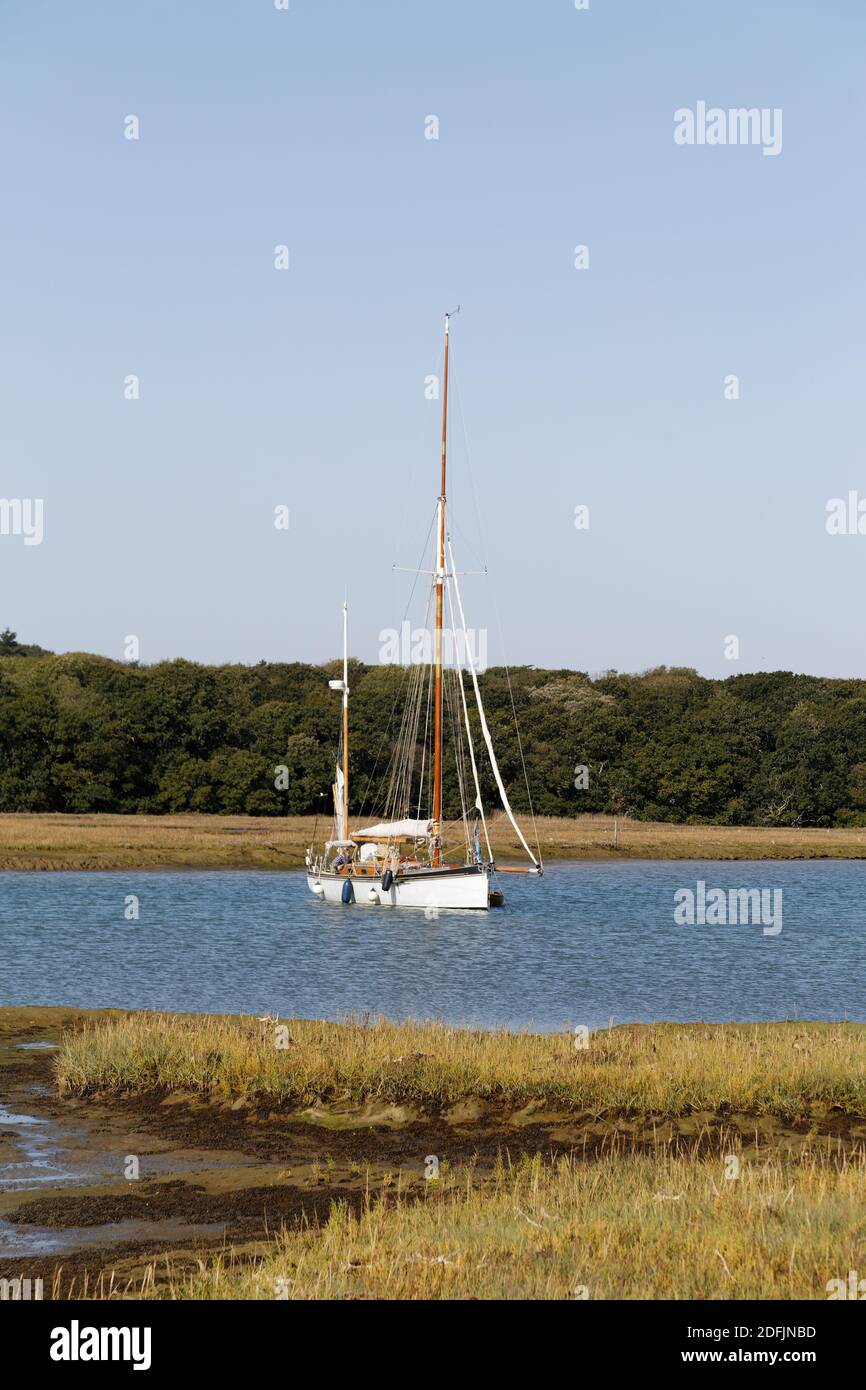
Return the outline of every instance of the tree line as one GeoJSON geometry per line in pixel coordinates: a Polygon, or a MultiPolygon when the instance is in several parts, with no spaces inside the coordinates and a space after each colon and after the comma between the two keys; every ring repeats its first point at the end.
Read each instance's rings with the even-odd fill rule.
{"type": "MultiPolygon", "coordinates": [[[[521,668],[489,668],[479,682],[502,773],[515,809],[528,810],[522,760],[511,707],[513,698],[535,813],[559,816],[603,812],[678,823],[764,824],[826,826],[866,824],[866,681],[829,679],[776,671],[706,680],[691,669],[662,667],[633,676],[610,672],[593,679],[583,672],[521,668]]],[[[40,812],[200,812],[263,815],[329,812],[340,704],[328,687],[341,665],[281,664],[206,666],[180,659],[143,667],[83,653],[51,654],[20,644],[8,629],[0,635],[0,810],[40,812]]],[[[351,812],[377,814],[407,671],[405,667],[351,663],[351,812]]],[[[459,802],[454,762],[446,757],[445,813],[458,814],[459,802]]],[[[498,803],[492,776],[483,758],[480,768],[486,805],[498,803]]]]}

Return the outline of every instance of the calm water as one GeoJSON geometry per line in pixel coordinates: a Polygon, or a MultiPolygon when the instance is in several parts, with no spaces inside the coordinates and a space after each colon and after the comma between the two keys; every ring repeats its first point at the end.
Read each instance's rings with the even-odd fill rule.
{"type": "Polygon", "coordinates": [[[505,879],[506,907],[486,914],[444,914],[430,922],[420,913],[357,907],[331,908],[309,896],[302,874],[227,872],[177,873],[0,873],[0,1003],[289,1014],[334,1018],[351,1011],[543,1029],[658,1019],[755,1020],[791,1017],[866,1019],[866,866],[855,862],[726,864],[683,862],[621,864],[579,864],[550,870],[542,879],[505,879]],[[782,933],[765,936],[761,925],[687,926],[674,924],[674,892],[702,880],[710,887],[782,888],[782,933]],[[139,921],[124,920],[125,900],[130,893],[139,897],[139,921]]]}

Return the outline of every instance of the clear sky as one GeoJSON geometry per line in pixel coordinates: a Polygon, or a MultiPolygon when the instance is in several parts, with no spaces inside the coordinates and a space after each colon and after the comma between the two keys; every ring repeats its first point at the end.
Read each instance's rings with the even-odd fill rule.
{"type": "Polygon", "coordinates": [[[139,637],[141,660],[324,660],[338,653],[343,589],[349,589],[353,655],[375,662],[383,629],[400,621],[410,580],[391,566],[418,563],[438,488],[438,403],[425,398],[425,377],[441,369],[442,314],[456,306],[452,429],[455,541],[464,569],[488,562],[491,577],[463,581],[468,623],[490,629],[488,659],[599,671],[678,663],[714,676],[766,668],[866,677],[866,535],[829,536],[826,502],[866,488],[863,416],[866,6],[859,0],[595,0],[582,12],[569,0],[294,0],[285,12],[268,0],[1,1],[0,497],[45,500],[42,544],[0,534],[0,624],[45,647],[123,655],[126,635],[139,637]],[[674,111],[707,106],[782,109],[782,148],[675,144],[674,111]],[[589,246],[589,269],[575,269],[575,245],[589,246]],[[274,268],[277,245],[289,246],[289,270],[274,268]],[[128,376],[140,378],[140,400],[124,399],[128,376]],[[589,530],[574,527],[577,505],[589,506],[589,530]],[[274,528],[277,506],[289,507],[289,530],[274,528]],[[139,118],[139,140],[124,138],[127,116],[139,118]],[[739,659],[726,660],[724,640],[739,637],[739,659]],[[739,377],[739,400],[725,399],[728,376],[739,377]]]}

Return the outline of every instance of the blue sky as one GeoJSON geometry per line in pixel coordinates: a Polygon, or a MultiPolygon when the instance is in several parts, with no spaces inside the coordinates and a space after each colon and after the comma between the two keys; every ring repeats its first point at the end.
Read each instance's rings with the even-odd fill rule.
{"type": "Polygon", "coordinates": [[[488,659],[599,671],[684,663],[711,675],[777,668],[866,677],[863,598],[866,536],[828,536],[826,502],[866,486],[864,462],[864,168],[866,9],[855,0],[646,3],[637,0],[533,3],[292,0],[287,13],[265,0],[69,4],[5,0],[0,9],[2,168],[0,402],[0,497],[45,499],[42,545],[0,534],[0,623],[47,647],[122,655],[126,635],[139,637],[141,660],[325,660],[339,651],[340,603],[349,586],[353,655],[375,662],[382,629],[400,622],[411,580],[391,566],[418,562],[437,492],[438,404],[425,399],[425,377],[440,370],[442,313],[455,306],[452,488],[455,542],[463,567],[491,572],[462,582],[469,625],[490,628],[488,659]],[[753,146],[677,146],[673,111],[697,104],[781,108],[784,146],[776,158],[753,146]],[[290,269],[274,269],[274,246],[289,246],[290,269]],[[127,375],[140,377],[140,400],[123,399],[127,375]],[[589,269],[574,269],[574,245],[589,246],[589,269]],[[573,527],[576,505],[590,506],[589,530],[573,527]],[[291,509],[288,532],[272,524],[279,504],[291,509]],[[739,376],[740,399],[724,399],[727,375],[739,376]],[[139,117],[140,139],[123,138],[127,115],[139,117]],[[724,638],[739,637],[739,660],[725,659],[724,638]],[[424,139],[427,116],[439,118],[439,140],[424,139]]]}

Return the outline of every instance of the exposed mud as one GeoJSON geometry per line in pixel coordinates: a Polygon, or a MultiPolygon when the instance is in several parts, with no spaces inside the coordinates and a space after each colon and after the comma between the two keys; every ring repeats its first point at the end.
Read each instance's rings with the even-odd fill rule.
{"type": "Polygon", "coordinates": [[[525,1155],[573,1153],[587,1162],[602,1154],[679,1152],[714,1153],[819,1152],[832,1162],[866,1141],[866,1119],[829,1111],[799,1125],[741,1113],[616,1117],[554,1112],[537,1102],[515,1110],[470,1097],[436,1115],[386,1103],[320,1105],[301,1111],[248,1101],[212,1102],[181,1094],[61,1099],[54,1086],[53,1049],[63,1028],[79,1026],[84,1015],[72,1010],[0,1010],[0,1277],[43,1278],[46,1295],[82,1292],[102,1276],[121,1285],[166,1277],[169,1260],[175,1275],[224,1249],[252,1260],[276,1230],[325,1222],[335,1200],[358,1212],[371,1197],[399,1190],[411,1196],[425,1189],[425,1159],[434,1154],[453,1169],[472,1165],[482,1177],[500,1160],[515,1162],[525,1155]]]}

